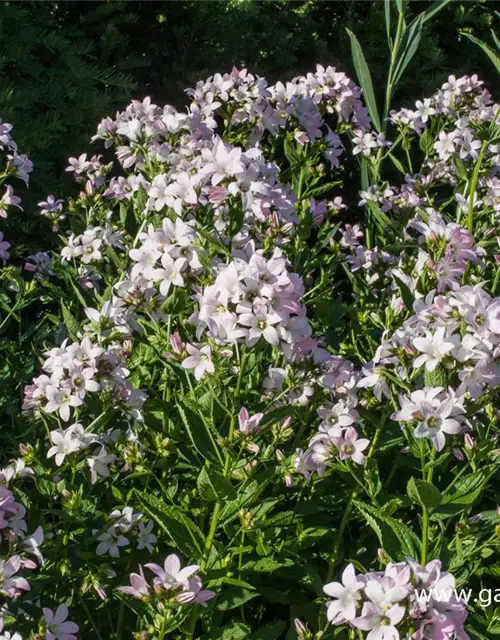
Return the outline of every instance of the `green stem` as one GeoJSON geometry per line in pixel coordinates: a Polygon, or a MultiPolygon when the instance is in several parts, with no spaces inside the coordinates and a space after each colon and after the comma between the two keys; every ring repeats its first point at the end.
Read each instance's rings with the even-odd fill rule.
{"type": "Polygon", "coordinates": [[[467,221],[467,225],[468,231],[472,233],[473,229],[473,219],[474,199],[474,195],[476,190],[481,166],[485,151],[488,145],[488,141],[484,140],[482,144],[480,152],[474,170],[470,186],[469,193],[469,204],[467,221]]]}
{"type": "MultiPolygon", "coordinates": [[[[338,560],[338,556],[344,532],[346,527],[356,498],[360,490],[358,487],[355,487],[352,492],[344,511],[338,533],[335,539],[334,545],[330,557],[327,576],[327,583],[331,580],[338,560]]],[[[366,457],[366,463],[372,457],[379,439],[382,432],[385,421],[382,421],[378,426],[366,457]]]]}
{"type": "MultiPolygon", "coordinates": [[[[421,561],[421,565],[424,566],[427,564],[427,560],[429,539],[429,513],[427,505],[422,505],[422,538],[421,561]]],[[[425,448],[421,447],[422,463],[422,470],[423,480],[431,484],[433,478],[434,466],[431,465],[427,471],[427,475],[425,472],[424,467],[425,448]]],[[[434,460],[436,451],[432,447],[431,458],[431,464],[434,460]]]]}
{"type": "MultiPolygon", "coordinates": [[[[99,640],[103,640],[102,636],[100,634],[97,626],[83,598],[80,598],[80,600],[86,613],[88,617],[92,627],[98,639],[99,640]]],[[[119,640],[118,638],[117,636],[117,640],[119,640]]]]}
{"type": "Polygon", "coordinates": [[[186,629],[186,640],[192,640],[194,636],[195,629],[199,614],[199,609],[200,608],[196,607],[192,610],[188,625],[186,629]]]}

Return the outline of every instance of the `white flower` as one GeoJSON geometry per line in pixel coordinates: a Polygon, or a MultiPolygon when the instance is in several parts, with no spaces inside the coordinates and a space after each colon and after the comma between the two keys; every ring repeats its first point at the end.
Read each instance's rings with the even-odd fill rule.
{"type": "Polygon", "coordinates": [[[335,598],[335,600],[328,603],[327,616],[328,620],[333,624],[341,624],[354,619],[356,616],[356,607],[357,603],[362,597],[360,592],[364,585],[361,581],[357,580],[353,564],[349,564],[344,570],[342,576],[342,583],[336,582],[332,582],[325,585],[323,589],[326,594],[335,598]]]}
{"type": "Polygon", "coordinates": [[[426,332],[426,338],[418,337],[413,339],[413,346],[423,354],[418,356],[413,363],[413,367],[417,368],[425,364],[426,370],[432,372],[436,368],[443,358],[459,345],[460,339],[458,335],[445,337],[446,331],[445,327],[440,327],[433,335],[429,332],[426,332]]]}
{"type": "Polygon", "coordinates": [[[47,386],[46,390],[47,404],[44,408],[46,412],[51,413],[57,411],[63,421],[68,422],[70,415],[70,407],[80,406],[83,402],[81,398],[75,395],[71,395],[72,392],[70,388],[64,387],[58,389],[52,386],[47,386]]]}
{"type": "Polygon", "coordinates": [[[109,477],[110,473],[108,466],[114,462],[116,457],[112,454],[107,454],[106,448],[103,446],[97,455],[87,458],[87,462],[89,466],[91,475],[91,483],[94,484],[97,482],[98,476],[105,477],[109,477]]]}
{"type": "Polygon", "coordinates": [[[160,285],[160,293],[165,296],[167,296],[171,284],[175,286],[182,287],[184,286],[184,280],[180,272],[185,268],[187,262],[185,258],[179,258],[174,261],[168,253],[163,253],[161,260],[164,269],[156,269],[155,279],[161,280],[160,285]]]}
{"type": "Polygon", "coordinates": [[[54,445],[49,450],[47,453],[47,459],[55,455],[55,461],[57,466],[61,466],[63,464],[65,457],[69,454],[79,450],[79,443],[73,436],[69,429],[65,430],[58,429],[50,432],[50,437],[54,445]]]}
{"type": "MultiPolygon", "coordinates": [[[[96,550],[96,555],[103,555],[107,553],[112,557],[116,558],[120,557],[119,548],[129,544],[129,540],[112,526],[98,537],[99,543],[96,550]]],[[[97,533],[97,530],[93,530],[93,534],[97,533]]]]}
{"type": "Polygon", "coordinates": [[[138,525],[139,530],[137,540],[137,549],[142,550],[140,549],[146,548],[151,553],[153,549],[153,544],[157,541],[157,537],[151,532],[154,524],[152,520],[149,520],[145,526],[143,522],[139,522],[138,525]]]}
{"type": "Polygon", "coordinates": [[[200,380],[206,372],[209,373],[214,373],[215,368],[211,359],[211,348],[207,345],[199,349],[188,343],[186,346],[186,350],[190,355],[182,362],[182,366],[186,369],[194,369],[195,380],[200,380]]]}

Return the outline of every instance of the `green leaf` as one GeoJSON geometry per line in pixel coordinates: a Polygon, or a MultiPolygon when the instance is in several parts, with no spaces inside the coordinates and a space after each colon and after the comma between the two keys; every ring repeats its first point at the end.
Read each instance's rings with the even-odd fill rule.
{"type": "Polygon", "coordinates": [[[393,278],[397,283],[401,292],[401,296],[408,310],[412,311],[415,300],[414,296],[409,288],[403,281],[393,274],[393,278]]]}
{"type": "Polygon", "coordinates": [[[404,71],[415,54],[418,48],[421,38],[424,20],[423,15],[420,15],[410,26],[405,33],[402,42],[402,52],[396,64],[393,80],[393,86],[398,83],[404,71]]]}
{"type": "Polygon", "coordinates": [[[137,492],[137,495],[142,508],[167,534],[175,546],[188,557],[198,558],[202,558],[205,545],[205,540],[203,534],[196,524],[189,519],[181,510],[175,507],[168,506],[161,500],[152,494],[137,492]]]}
{"type": "Polygon", "coordinates": [[[423,20],[424,24],[445,7],[451,0],[435,0],[421,15],[423,16],[423,20]]]}
{"type": "Polygon", "coordinates": [[[352,56],[358,79],[363,92],[370,116],[377,131],[381,132],[381,125],[376,104],[372,81],[368,66],[360,44],[354,33],[346,29],[350,39],[352,56]]]}
{"type": "Polygon", "coordinates": [[[419,140],[419,146],[423,153],[427,156],[431,155],[433,152],[433,136],[429,127],[427,127],[424,131],[419,140]]]}
{"type": "Polygon", "coordinates": [[[219,473],[211,469],[203,467],[197,479],[197,485],[199,493],[202,499],[209,502],[213,502],[227,500],[234,500],[237,494],[235,489],[229,480],[219,473]]]}
{"type": "Polygon", "coordinates": [[[404,167],[400,160],[390,152],[387,154],[395,166],[402,175],[406,175],[407,172],[404,167]]]}
{"type": "Polygon", "coordinates": [[[251,628],[243,623],[235,622],[231,624],[206,635],[202,635],[202,640],[243,640],[248,637],[251,632],[251,628]]]}
{"type": "Polygon", "coordinates": [[[488,57],[495,67],[496,71],[500,74],[500,57],[488,44],[464,30],[460,30],[460,34],[466,37],[471,41],[480,47],[483,51],[488,57]]]}
{"type": "Polygon", "coordinates": [[[413,502],[423,507],[432,508],[437,506],[441,503],[442,497],[441,492],[431,483],[412,477],[407,484],[407,491],[408,495],[413,502]]]}
{"type": "Polygon", "coordinates": [[[61,299],[61,309],[64,323],[67,329],[70,336],[73,340],[76,340],[80,328],[79,324],[74,316],[71,312],[66,306],[61,299]]]}
{"type": "Polygon", "coordinates": [[[392,48],[391,31],[391,4],[392,0],[384,0],[385,20],[387,37],[389,45],[389,48],[392,48]]]}
{"type": "Polygon", "coordinates": [[[457,515],[469,505],[473,504],[479,497],[488,481],[497,470],[497,466],[489,465],[470,474],[460,479],[447,490],[444,492],[441,505],[433,513],[431,517],[434,520],[445,519],[457,515]]]}
{"type": "Polygon", "coordinates": [[[447,388],[448,382],[446,371],[441,366],[437,366],[433,371],[429,371],[425,368],[424,376],[424,380],[425,386],[434,387],[440,387],[447,388]]]}
{"type": "Polygon", "coordinates": [[[272,622],[267,624],[260,628],[251,635],[250,640],[277,640],[282,634],[287,627],[287,623],[282,620],[276,620],[272,622]]]}
{"type": "Polygon", "coordinates": [[[242,605],[252,599],[258,596],[258,592],[239,587],[234,586],[222,592],[218,598],[216,608],[222,611],[230,610],[242,605]]]}
{"type": "Polygon", "coordinates": [[[181,407],[177,402],[176,404],[179,414],[186,429],[189,437],[196,451],[205,459],[218,464],[223,465],[223,461],[222,456],[212,434],[210,427],[203,418],[186,406],[181,407]]]}
{"type": "Polygon", "coordinates": [[[418,558],[420,554],[420,549],[421,543],[417,535],[405,524],[401,521],[391,517],[385,514],[378,509],[367,504],[355,501],[355,506],[374,530],[385,551],[396,559],[400,559],[406,556],[418,558]]]}

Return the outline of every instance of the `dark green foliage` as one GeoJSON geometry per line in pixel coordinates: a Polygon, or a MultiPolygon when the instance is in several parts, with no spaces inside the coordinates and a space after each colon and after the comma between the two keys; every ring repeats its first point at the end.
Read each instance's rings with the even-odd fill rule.
{"type": "MultiPolygon", "coordinates": [[[[253,0],[209,1],[188,0],[180,2],[5,2],[0,5],[0,118],[15,124],[15,138],[21,150],[32,158],[35,168],[29,193],[22,193],[24,213],[13,214],[6,231],[17,236],[17,255],[50,247],[49,227],[38,217],[35,204],[49,193],[64,195],[69,184],[64,173],[67,158],[90,150],[89,140],[100,120],[125,106],[130,99],[150,96],[159,104],[170,103],[182,108],[185,88],[214,73],[245,66],[272,82],[312,70],[316,63],[332,64],[356,78],[346,28],[355,33],[367,57],[378,103],[382,103],[388,62],[383,2],[300,0],[253,0]],[[42,247],[40,237],[46,238],[42,247]]],[[[453,1],[424,26],[419,49],[399,84],[392,103],[402,105],[429,94],[450,74],[479,73],[494,93],[497,78],[493,67],[474,43],[458,32],[464,29],[487,41],[500,20],[492,3],[478,1],[462,3],[453,1]]],[[[408,20],[425,9],[431,3],[418,0],[409,4],[408,20]]]]}

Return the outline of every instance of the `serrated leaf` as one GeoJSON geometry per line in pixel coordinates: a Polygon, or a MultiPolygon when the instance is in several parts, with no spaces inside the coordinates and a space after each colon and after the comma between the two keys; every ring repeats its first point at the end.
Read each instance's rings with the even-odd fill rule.
{"type": "Polygon", "coordinates": [[[442,497],[441,492],[431,483],[412,477],[407,484],[407,491],[408,495],[413,502],[423,507],[430,508],[436,507],[441,503],[442,497]]]}
{"type": "Polygon", "coordinates": [[[466,37],[471,41],[481,48],[488,57],[495,67],[496,71],[500,74],[500,56],[486,43],[465,30],[461,30],[460,34],[466,37]]]}
{"type": "Polygon", "coordinates": [[[236,496],[236,491],[230,481],[221,474],[211,469],[203,467],[197,479],[197,488],[202,499],[211,502],[227,500],[234,500],[236,496]]]}
{"type": "Polygon", "coordinates": [[[167,534],[170,538],[172,542],[187,557],[202,558],[205,544],[204,535],[195,523],[179,509],[175,507],[167,506],[162,500],[151,494],[136,492],[142,508],[167,534]]]}
{"type": "Polygon", "coordinates": [[[206,423],[204,419],[189,408],[176,403],[177,409],[191,441],[194,447],[202,457],[209,461],[223,465],[222,457],[218,447],[210,430],[210,426],[206,423]]]}
{"type": "Polygon", "coordinates": [[[76,340],[80,328],[79,324],[74,316],[62,300],[60,301],[61,308],[63,320],[65,326],[72,340],[76,340]]]}
{"type": "Polygon", "coordinates": [[[382,545],[389,555],[393,555],[397,559],[407,556],[418,558],[420,554],[420,548],[421,544],[417,535],[405,524],[401,521],[384,514],[378,509],[372,506],[356,501],[354,503],[359,512],[364,516],[367,521],[374,530],[382,545]],[[389,530],[392,535],[389,535],[389,530]]]}
{"type": "Polygon", "coordinates": [[[441,366],[437,366],[433,371],[429,371],[425,368],[424,377],[424,382],[426,387],[438,387],[447,388],[448,382],[446,372],[441,366]]]}

